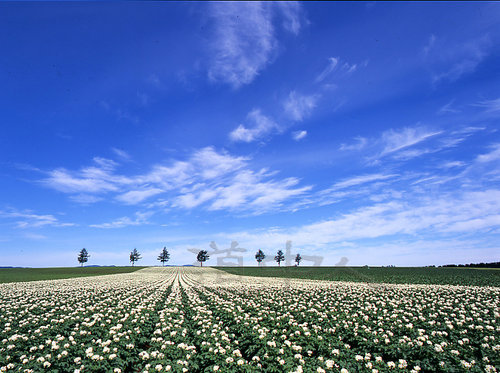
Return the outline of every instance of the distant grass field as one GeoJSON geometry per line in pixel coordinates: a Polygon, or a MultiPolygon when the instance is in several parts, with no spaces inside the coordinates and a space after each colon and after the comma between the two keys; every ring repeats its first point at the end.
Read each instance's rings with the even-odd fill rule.
{"type": "Polygon", "coordinates": [[[247,276],[272,277],[282,277],[334,281],[348,281],[373,283],[422,284],[439,284],[481,286],[500,286],[500,271],[495,269],[449,268],[409,267],[280,267],[214,267],[232,274],[247,276]]]}
{"type": "Polygon", "coordinates": [[[46,268],[0,268],[0,283],[5,283],[27,281],[62,279],[78,277],[83,277],[127,273],[135,271],[146,267],[128,267],[82,267],[46,268]]]}

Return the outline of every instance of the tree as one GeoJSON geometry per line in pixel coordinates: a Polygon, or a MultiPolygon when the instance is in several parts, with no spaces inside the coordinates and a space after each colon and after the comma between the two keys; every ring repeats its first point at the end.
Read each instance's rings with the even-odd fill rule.
{"type": "Polygon", "coordinates": [[[140,253],[138,252],[136,248],[134,248],[134,249],[130,254],[130,261],[132,264],[133,267],[134,265],[134,263],[139,260],[141,259],[140,253]]]}
{"type": "Polygon", "coordinates": [[[261,262],[265,259],[265,255],[262,250],[258,249],[260,250],[255,254],[255,257],[257,261],[259,264],[259,266],[261,262]]]}
{"type": "Polygon", "coordinates": [[[165,261],[166,262],[169,260],[170,256],[165,246],[162,251],[158,257],[157,260],[158,260],[163,263],[163,267],[165,265],[165,261]]]}
{"type": "Polygon", "coordinates": [[[209,258],[208,252],[205,250],[200,250],[197,256],[197,261],[199,261],[201,265],[201,267],[203,266],[203,262],[207,261],[209,258]]]}
{"type": "Polygon", "coordinates": [[[300,254],[297,254],[295,258],[296,266],[299,266],[301,259],[302,261],[302,256],[301,258],[300,254]]]}
{"type": "Polygon", "coordinates": [[[83,248],[80,252],[78,256],[78,261],[81,265],[83,268],[83,264],[87,262],[90,256],[85,248],[83,248]]]}
{"type": "Polygon", "coordinates": [[[278,250],[277,254],[274,259],[276,260],[274,261],[277,261],[279,266],[280,266],[280,262],[285,260],[285,257],[282,251],[283,250],[278,250]]]}

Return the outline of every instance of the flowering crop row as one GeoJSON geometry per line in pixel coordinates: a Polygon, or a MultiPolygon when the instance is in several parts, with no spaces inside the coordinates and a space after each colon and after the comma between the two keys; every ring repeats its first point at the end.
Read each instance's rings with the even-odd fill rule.
{"type": "Polygon", "coordinates": [[[414,285],[371,285],[359,283],[310,281],[266,278],[239,277],[209,268],[150,268],[127,274],[76,279],[7,284],[0,285],[0,371],[43,372],[153,372],[162,371],[185,372],[395,372],[500,372],[499,309],[500,288],[473,287],[414,285]]]}

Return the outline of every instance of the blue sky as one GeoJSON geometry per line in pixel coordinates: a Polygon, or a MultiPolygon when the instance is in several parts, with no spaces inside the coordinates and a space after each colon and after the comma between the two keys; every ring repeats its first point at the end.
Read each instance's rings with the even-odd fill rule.
{"type": "MultiPolygon", "coordinates": [[[[291,253],[320,258],[322,265],[335,265],[344,256],[349,265],[419,265],[499,261],[500,246],[500,3],[189,3],[185,2],[29,3],[0,3],[0,120],[2,131],[0,138],[0,265],[25,266],[75,266],[78,251],[85,246],[91,255],[90,264],[128,265],[128,253],[135,247],[142,253],[141,265],[154,265],[161,248],[166,246],[172,254],[171,264],[188,264],[194,261],[193,249],[207,249],[213,240],[220,251],[236,240],[244,251],[232,251],[248,265],[254,265],[253,255],[260,247],[270,257],[291,240],[291,253]]],[[[226,254],[213,254],[208,264],[227,262],[226,254]]]]}

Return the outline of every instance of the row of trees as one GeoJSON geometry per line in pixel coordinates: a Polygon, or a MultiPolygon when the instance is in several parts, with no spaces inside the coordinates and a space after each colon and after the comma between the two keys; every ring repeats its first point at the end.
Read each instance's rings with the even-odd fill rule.
{"type": "MultiPolygon", "coordinates": [[[[165,246],[156,260],[160,261],[163,265],[170,260],[170,255],[166,247],[165,246]]],[[[90,256],[87,250],[84,247],[79,253],[78,258],[78,262],[83,266],[88,260],[90,256]]],[[[210,256],[206,250],[200,250],[197,255],[197,260],[202,267],[204,262],[208,260],[210,256]]],[[[138,250],[135,248],[131,252],[129,258],[133,267],[136,262],[142,258],[138,250]]],[[[278,263],[279,267],[281,262],[285,261],[285,256],[282,250],[278,250],[277,254],[273,259],[278,263]]],[[[256,261],[260,264],[264,260],[266,256],[263,251],[259,249],[255,256],[256,261]]],[[[298,253],[295,258],[296,265],[298,266],[302,258],[298,253]]]]}
{"type": "MultiPolygon", "coordinates": [[[[77,258],[82,267],[84,263],[88,262],[88,260],[90,256],[88,252],[84,247],[79,253],[78,258],[77,258]]],[[[162,251],[158,257],[157,260],[161,262],[164,266],[166,261],[167,263],[170,258],[170,255],[165,246],[162,251]]],[[[131,263],[133,267],[135,263],[135,262],[141,259],[143,259],[142,258],[139,252],[135,247],[134,249],[130,254],[129,258],[131,263]]]]}
{"type": "MultiPolygon", "coordinates": [[[[285,256],[282,250],[278,250],[277,254],[274,258],[274,259],[278,264],[280,267],[280,263],[285,260],[285,256]]],[[[265,258],[266,256],[263,251],[259,249],[255,256],[256,261],[260,264],[265,258]]],[[[297,254],[295,258],[296,267],[297,266],[299,265],[302,258],[300,254],[297,254]]]]}

